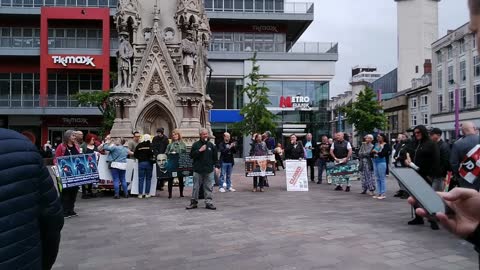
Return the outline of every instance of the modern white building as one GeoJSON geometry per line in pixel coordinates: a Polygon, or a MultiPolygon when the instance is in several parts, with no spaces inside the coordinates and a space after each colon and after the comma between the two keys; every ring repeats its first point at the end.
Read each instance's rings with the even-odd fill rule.
{"type": "Polygon", "coordinates": [[[432,126],[442,129],[445,133],[446,139],[455,139],[455,93],[458,93],[459,121],[474,121],[480,127],[480,58],[477,52],[477,46],[474,35],[470,31],[467,23],[436,41],[432,44],[433,56],[433,61],[432,83],[433,87],[432,96],[432,126]]]}
{"type": "Polygon", "coordinates": [[[431,44],[438,39],[438,3],[441,0],[395,0],[397,4],[398,57],[398,92],[410,88],[412,79],[421,77],[424,73],[423,67],[424,59],[431,59],[431,44]]]}
{"type": "MultiPolygon", "coordinates": [[[[378,72],[375,66],[359,65],[352,68],[352,77],[350,81],[350,89],[341,94],[331,98],[329,108],[331,115],[331,129],[333,133],[338,132],[344,132],[354,136],[355,134],[355,127],[347,123],[346,119],[341,112],[341,108],[355,101],[359,93],[372,84],[373,82],[382,77],[382,73],[378,72]]],[[[355,147],[357,144],[357,140],[351,140],[351,141],[355,147]]]]}

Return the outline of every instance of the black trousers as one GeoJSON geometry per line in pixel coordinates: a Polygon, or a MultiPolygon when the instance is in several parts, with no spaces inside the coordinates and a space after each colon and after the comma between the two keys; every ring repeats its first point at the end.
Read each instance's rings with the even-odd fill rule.
{"type": "Polygon", "coordinates": [[[265,184],[265,178],[260,176],[259,177],[255,176],[254,178],[253,176],[253,184],[254,188],[261,187],[259,188],[263,188],[265,184]]]}
{"type": "Polygon", "coordinates": [[[310,177],[311,181],[315,181],[315,176],[314,178],[315,167],[314,169],[315,164],[315,160],[313,158],[311,159],[307,159],[307,167],[311,168],[310,169],[310,177]]]}
{"type": "Polygon", "coordinates": [[[70,188],[65,188],[62,190],[61,197],[62,204],[64,213],[72,213],[74,210],[76,200],[78,191],[80,189],[77,187],[74,187],[70,188]]]}
{"type": "Polygon", "coordinates": [[[82,195],[93,194],[92,187],[93,189],[93,184],[85,184],[87,185],[82,185],[82,195]]]}
{"type": "MultiPolygon", "coordinates": [[[[169,198],[171,198],[172,197],[173,185],[174,178],[173,177],[168,179],[168,190],[169,198]]],[[[184,176],[178,176],[179,184],[179,186],[180,196],[184,197],[183,196],[184,184],[183,177],[184,176]]]]}

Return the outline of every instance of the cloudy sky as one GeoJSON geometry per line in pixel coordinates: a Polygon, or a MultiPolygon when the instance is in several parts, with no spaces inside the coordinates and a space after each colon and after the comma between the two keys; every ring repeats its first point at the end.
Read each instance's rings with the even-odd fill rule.
{"type": "MultiPolygon", "coordinates": [[[[339,60],[336,65],[336,75],[331,84],[331,97],[347,90],[349,86],[348,82],[351,76],[351,67],[359,64],[376,66],[380,72],[385,73],[395,68],[397,64],[396,8],[395,0],[298,0],[294,2],[315,2],[315,20],[301,38],[300,41],[332,41],[339,42],[339,60]]],[[[448,29],[455,29],[468,21],[468,12],[465,0],[442,0],[439,5],[439,37],[445,35],[448,29]]]]}

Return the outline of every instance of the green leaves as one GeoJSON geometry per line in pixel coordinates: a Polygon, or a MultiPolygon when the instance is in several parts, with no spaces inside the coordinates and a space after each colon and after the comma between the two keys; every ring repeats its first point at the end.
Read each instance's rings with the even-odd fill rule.
{"type": "Polygon", "coordinates": [[[358,132],[361,134],[365,134],[373,132],[375,128],[382,130],[386,128],[387,123],[387,119],[384,113],[381,104],[376,100],[376,96],[373,90],[367,87],[364,91],[360,92],[358,96],[356,101],[349,105],[343,108],[342,110],[346,115],[346,120],[349,124],[353,124],[358,132]]]}
{"type": "Polygon", "coordinates": [[[257,65],[256,52],[251,60],[252,62],[252,69],[251,73],[244,77],[246,78],[248,83],[242,90],[240,94],[247,97],[248,101],[240,111],[244,118],[242,121],[234,124],[233,128],[241,133],[241,134],[248,135],[253,133],[264,132],[268,130],[274,130],[276,127],[275,120],[276,116],[265,107],[271,104],[268,98],[269,89],[259,81],[268,77],[260,74],[260,67],[257,65]]]}
{"type": "Polygon", "coordinates": [[[110,95],[110,91],[94,91],[92,92],[77,93],[74,97],[78,102],[82,106],[93,106],[99,109],[103,116],[103,124],[100,131],[101,135],[103,135],[107,132],[111,130],[115,117],[115,112],[113,106],[111,106],[108,99],[110,95]]]}

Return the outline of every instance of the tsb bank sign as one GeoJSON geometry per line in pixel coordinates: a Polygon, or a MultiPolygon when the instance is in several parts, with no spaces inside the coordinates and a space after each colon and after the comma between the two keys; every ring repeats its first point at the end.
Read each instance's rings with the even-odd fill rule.
{"type": "Polygon", "coordinates": [[[281,96],[280,99],[280,107],[283,108],[306,109],[311,109],[310,106],[310,98],[307,96],[281,96]]]}
{"type": "Polygon", "coordinates": [[[95,63],[94,62],[94,58],[90,56],[52,56],[53,62],[55,64],[60,64],[65,67],[66,67],[71,64],[82,65],[96,67],[95,63]]]}

